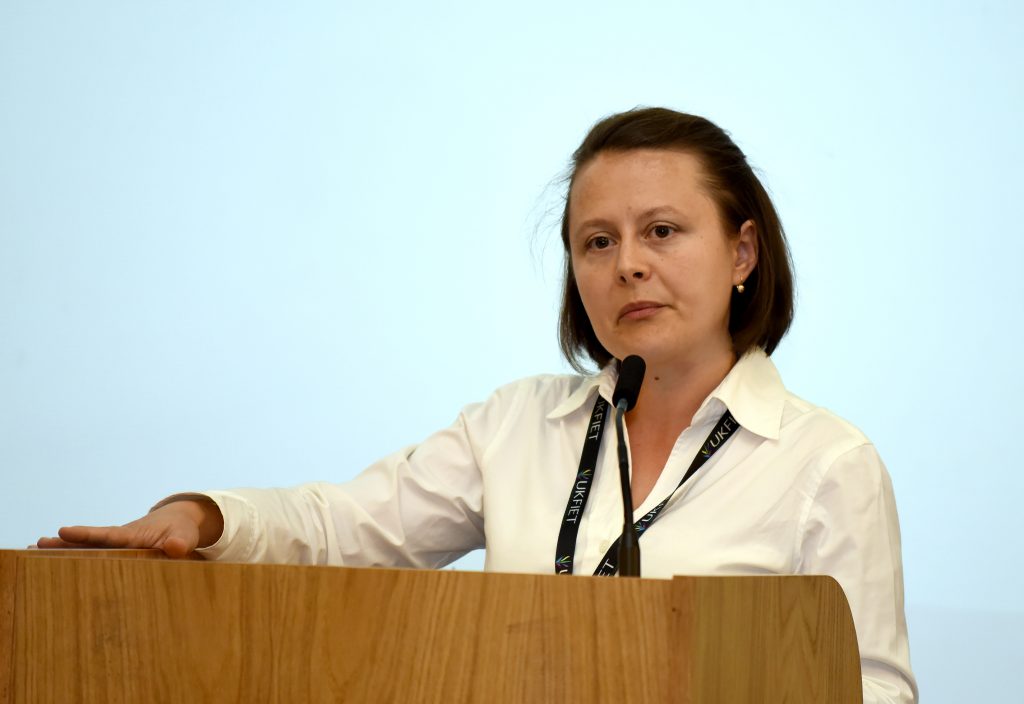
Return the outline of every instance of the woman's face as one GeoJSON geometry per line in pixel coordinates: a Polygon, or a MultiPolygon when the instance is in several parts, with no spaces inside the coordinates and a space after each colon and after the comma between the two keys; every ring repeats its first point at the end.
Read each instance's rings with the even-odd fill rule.
{"type": "Polygon", "coordinates": [[[702,184],[702,166],[697,156],[664,148],[601,152],[578,172],[569,199],[569,240],[573,269],[581,298],[599,342],[616,358],[638,353],[651,365],[688,365],[717,360],[720,355],[733,353],[727,324],[733,286],[746,280],[757,261],[756,231],[751,220],[744,223],[738,232],[726,232],[715,203],[702,184]]]}

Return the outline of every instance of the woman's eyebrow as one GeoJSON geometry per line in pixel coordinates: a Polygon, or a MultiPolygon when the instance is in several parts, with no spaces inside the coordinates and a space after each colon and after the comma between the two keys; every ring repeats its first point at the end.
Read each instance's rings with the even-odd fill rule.
{"type": "Polygon", "coordinates": [[[580,223],[574,230],[577,232],[595,227],[605,229],[614,227],[614,223],[608,219],[602,218],[591,218],[580,223]]]}
{"type": "Polygon", "coordinates": [[[681,212],[672,206],[666,205],[650,208],[642,212],[637,216],[637,220],[647,220],[659,216],[667,215],[678,216],[682,216],[681,212]]]}
{"type": "MultiPolygon", "coordinates": [[[[646,209],[635,216],[636,221],[644,221],[659,216],[669,215],[681,217],[682,213],[677,209],[672,206],[667,205],[663,205],[646,209]]],[[[605,228],[611,228],[615,226],[614,222],[605,218],[598,217],[585,220],[573,230],[580,231],[594,227],[605,228]]]]}

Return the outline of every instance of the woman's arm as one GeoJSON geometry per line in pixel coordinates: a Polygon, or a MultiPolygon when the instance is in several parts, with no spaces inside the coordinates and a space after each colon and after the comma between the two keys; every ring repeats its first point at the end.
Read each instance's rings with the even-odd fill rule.
{"type": "Polygon", "coordinates": [[[351,481],[341,484],[318,482],[282,489],[244,489],[172,496],[156,506],[149,515],[120,527],[62,527],[59,538],[42,538],[39,547],[159,547],[170,555],[184,556],[196,549],[207,558],[235,561],[316,564],[439,567],[484,544],[482,459],[492,439],[507,421],[523,384],[512,384],[499,390],[485,403],[466,406],[453,425],[431,436],[421,444],[382,458],[351,481]]]}
{"type": "Polygon", "coordinates": [[[904,611],[904,591],[899,522],[890,477],[874,447],[869,444],[863,444],[839,456],[824,471],[800,531],[798,572],[808,574],[827,574],[836,578],[848,598],[855,624],[860,651],[865,702],[904,703],[917,702],[917,688],[910,666],[908,635],[904,611]]]}

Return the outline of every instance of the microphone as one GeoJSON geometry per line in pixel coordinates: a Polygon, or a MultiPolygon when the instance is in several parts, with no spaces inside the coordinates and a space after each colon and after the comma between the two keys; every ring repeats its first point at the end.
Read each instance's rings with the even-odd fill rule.
{"type": "Polygon", "coordinates": [[[625,402],[625,411],[630,411],[635,407],[643,380],[646,368],[646,364],[642,358],[636,355],[628,355],[620,365],[618,381],[613,392],[613,403],[616,407],[620,406],[620,402],[625,402]]]}
{"type": "Polygon", "coordinates": [[[644,360],[636,355],[629,355],[620,364],[618,381],[613,393],[613,402],[616,408],[615,422],[618,439],[618,455],[624,514],[623,531],[619,541],[617,562],[619,576],[640,576],[640,549],[632,517],[633,511],[628,456],[625,441],[623,422],[624,414],[636,405],[646,368],[644,360]]]}

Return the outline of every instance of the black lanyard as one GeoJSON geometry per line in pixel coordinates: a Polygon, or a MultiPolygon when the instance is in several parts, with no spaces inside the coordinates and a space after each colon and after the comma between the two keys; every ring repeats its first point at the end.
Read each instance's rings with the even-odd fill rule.
{"type": "MultiPolygon", "coordinates": [[[[588,499],[596,468],[596,461],[607,414],[613,411],[606,400],[598,395],[587,430],[579,467],[570,495],[559,533],[556,550],[555,569],[556,574],[572,574],[580,520],[588,499]]],[[[634,529],[640,538],[656,520],[665,506],[678,490],[740,427],[728,410],[722,416],[699,450],[677,487],[663,500],[634,524],[634,529]]],[[[606,576],[614,575],[617,570],[618,538],[604,555],[593,575],[606,576]]]]}

